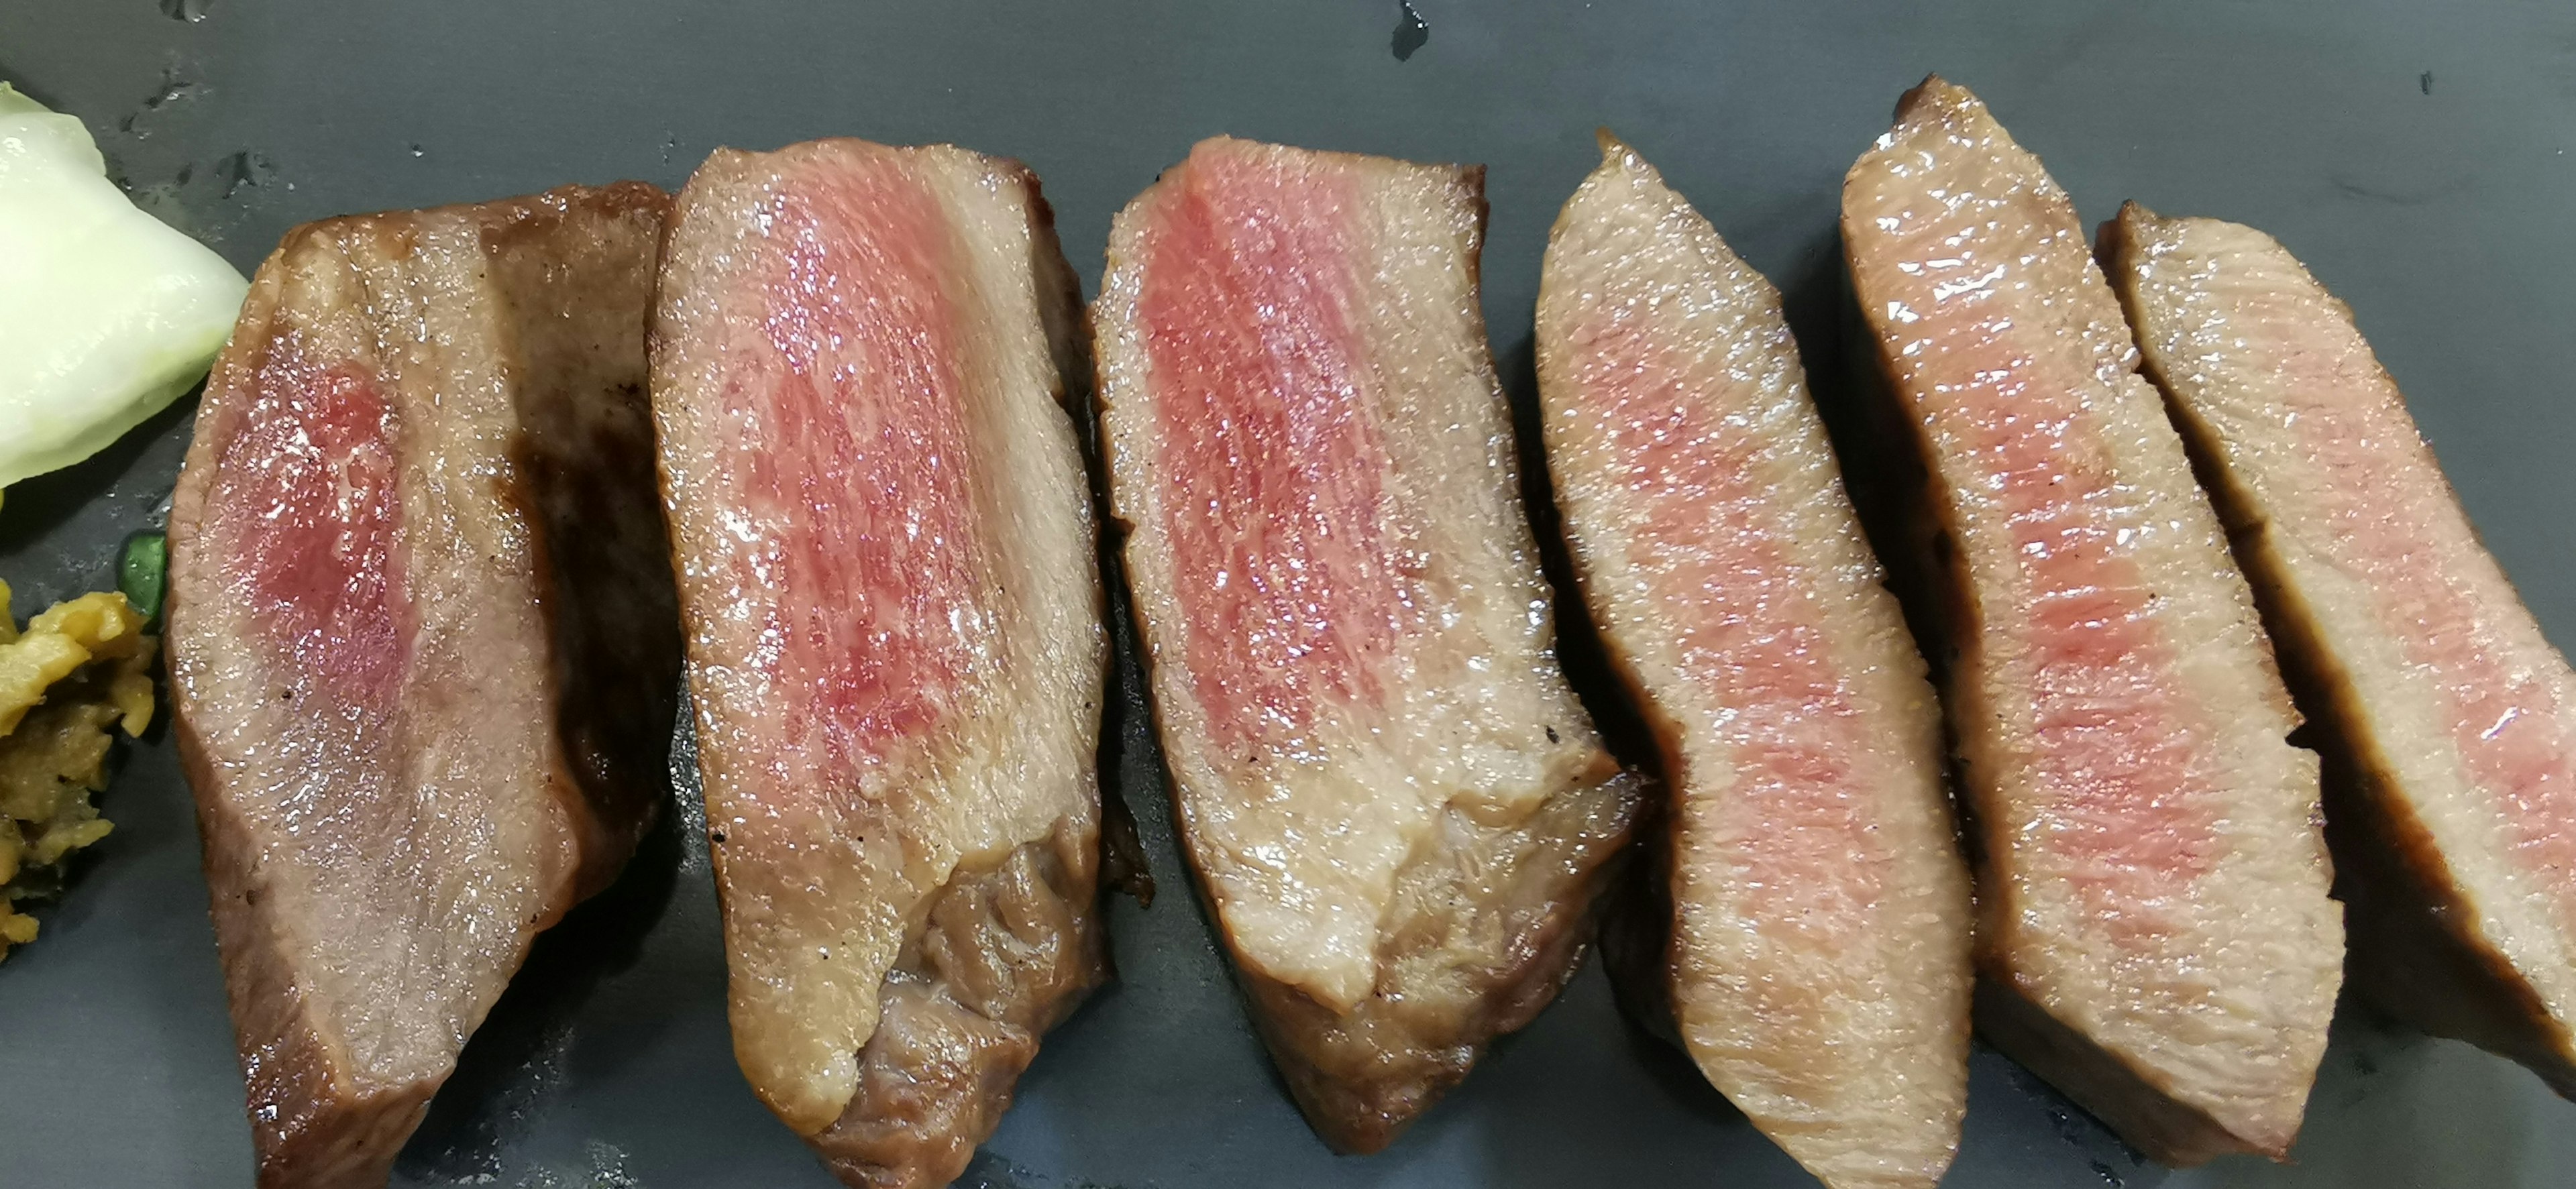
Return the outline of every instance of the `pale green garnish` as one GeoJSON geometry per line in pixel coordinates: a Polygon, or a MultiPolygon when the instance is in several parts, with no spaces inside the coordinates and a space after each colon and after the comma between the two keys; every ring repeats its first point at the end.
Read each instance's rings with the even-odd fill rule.
{"type": "Polygon", "coordinates": [[[228,336],[248,287],[241,275],[215,253],[135,207],[106,177],[104,159],[79,119],[50,111],[0,82],[0,487],[86,459],[187,391],[201,378],[228,336]]]}

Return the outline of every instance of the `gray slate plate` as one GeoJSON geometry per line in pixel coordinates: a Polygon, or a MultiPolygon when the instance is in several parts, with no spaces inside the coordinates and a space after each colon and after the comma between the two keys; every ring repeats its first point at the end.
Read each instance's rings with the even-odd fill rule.
{"type": "MultiPolygon", "coordinates": [[[[2396,0],[1772,4],[1702,0],[1414,0],[1428,38],[1402,36],[1395,0],[1310,0],[1302,4],[787,0],[0,0],[0,77],[88,121],[121,177],[151,207],[250,270],[289,224],[337,213],[471,200],[630,176],[676,187],[707,150],[849,133],[892,142],[950,141],[1025,159],[1043,175],[1076,267],[1095,281],[1109,215],[1198,138],[1221,131],[1312,146],[1491,164],[1487,307],[1507,382],[1528,399],[1530,311],[1546,229],[1607,124],[1638,146],[1786,291],[1810,354],[1828,347],[1838,321],[1837,187],[1902,90],[1933,69],[1977,89],[2097,220],[2133,196],[2168,214],[2217,214],[2271,230],[2356,308],[2491,544],[2561,643],[2576,643],[2576,470],[2568,464],[2576,354],[2576,7],[2558,2],[2411,4],[2396,0]]],[[[1121,980],[1051,1038],[969,1186],[1811,1185],[1676,1057],[1626,1028],[1593,970],[1389,1153],[1336,1159],[1307,1133],[1268,1069],[1186,886],[1150,763],[1120,765],[1165,897],[1111,910],[1121,980]]],[[[678,824],[651,841],[623,883],[544,940],[401,1161],[398,1183],[564,1187],[828,1186],[820,1167],[751,1096],[729,1057],[713,896],[696,834],[678,824]]],[[[134,749],[104,808],[120,825],[30,946],[0,966],[0,1185],[247,1186],[250,1152],[187,800],[164,735],[134,749]]],[[[2230,1160],[2187,1174],[2147,1166],[2080,1112],[2001,1057],[1980,1051],[1955,1186],[2561,1186],[2576,1182],[2576,1110],[2507,1062],[2393,1029],[2353,1007],[2342,1015],[2293,1168],[2230,1160]]],[[[81,468],[13,489],[0,519],[0,572],[30,604],[106,582],[116,541],[158,514],[189,432],[182,410],[81,468]]]]}

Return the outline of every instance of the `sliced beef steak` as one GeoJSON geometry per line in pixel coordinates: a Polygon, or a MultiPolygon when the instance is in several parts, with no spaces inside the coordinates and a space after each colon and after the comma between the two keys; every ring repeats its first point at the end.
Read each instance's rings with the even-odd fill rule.
{"type": "Polygon", "coordinates": [[[2206,219],[2164,219],[2132,205],[2103,230],[2103,246],[2145,355],[2231,529],[2301,705],[2320,726],[2327,758],[2329,839],[2336,845],[2340,893],[2352,912],[2353,978],[2359,989],[2394,1012],[2525,1062],[2562,1094],[2576,1096],[2576,679],[2476,534],[2351,314],[2272,238],[2247,227],[2206,219]]]}
{"type": "Polygon", "coordinates": [[[1966,90],[1933,78],[1904,98],[1893,129],[1851,169],[1841,220],[1853,281],[1902,423],[1920,454],[1927,633],[1941,641],[1947,708],[1983,853],[1979,887],[1979,1027],[2158,1159],[2180,1165],[2232,1150],[2282,1156],[2295,1138],[2340,981],[2341,925],[2319,832],[2316,758],[2284,742],[2296,722],[2246,587],[2153,388],[2136,373],[2138,354],[2066,195],[1966,90]]]}
{"type": "Polygon", "coordinates": [[[1604,135],[1604,161],[1567,203],[1548,242],[1537,313],[1537,349],[1544,442],[1570,556],[1607,651],[1647,712],[1669,784],[1666,943],[1648,975],[1666,984],[1634,999],[1670,1001],[1684,1044],[1710,1080],[1813,1173],[1834,1187],[1934,1185],[1953,1157],[1965,1102],[1970,996],[1968,875],[1949,821],[1937,699],[1845,494],[1777,295],[1638,154],[1604,135]]]}
{"type": "Polygon", "coordinates": [[[644,337],[667,195],[629,183],[471,206],[331,220],[294,229],[261,269],[233,338],[210,378],[170,517],[171,679],[180,745],[201,814],[206,864],[264,1187],[382,1183],[396,1152],[539,932],[616,875],[659,806],[680,661],[672,585],[653,473],[644,337]]]}
{"type": "Polygon", "coordinates": [[[1483,224],[1480,171],[1217,139],[1203,143],[1117,217],[1095,321],[1113,505],[1130,532],[1126,557],[1185,844],[1278,1065],[1319,1134],[1345,1151],[1377,1150],[1461,1076],[1493,1035],[1520,1027],[1553,997],[1579,955],[1585,911],[1634,814],[1635,788],[1610,760],[1556,665],[1548,598],[1517,496],[1511,432],[1485,342],[1475,283],[1483,224]]]}
{"type": "Polygon", "coordinates": [[[1100,815],[1095,763],[1107,657],[1090,506],[1074,416],[1085,381],[1078,295],[1033,175],[1018,164],[948,147],[904,148],[830,139],[763,154],[718,151],[683,190],[665,260],[653,338],[653,401],[688,640],[688,667],[725,925],[736,1054],[755,1091],[851,1185],[945,1186],[993,1129],[1040,1037],[1108,973],[1096,910],[1100,815]]]}

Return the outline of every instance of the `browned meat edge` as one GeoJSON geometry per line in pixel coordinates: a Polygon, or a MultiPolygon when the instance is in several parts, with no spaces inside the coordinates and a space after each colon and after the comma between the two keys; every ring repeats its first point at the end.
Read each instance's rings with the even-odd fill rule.
{"type": "Polygon", "coordinates": [[[1632,851],[1621,864],[1601,903],[1597,945],[1620,1012],[1638,1027],[1687,1058],[1688,1046],[1678,1029],[1676,970],[1672,962],[1672,939],[1678,927],[1678,906],[1670,890],[1678,843],[1670,825],[1671,805],[1665,785],[1651,787],[1649,799],[1638,821],[1632,851]]]}
{"type": "MultiPolygon", "coordinates": [[[[584,392],[520,389],[515,404],[522,423],[513,458],[519,480],[509,496],[534,525],[539,598],[548,606],[561,747],[585,803],[567,817],[589,832],[581,839],[582,869],[572,897],[575,903],[608,887],[655,823],[669,795],[669,753],[681,682],[682,636],[659,487],[647,373],[639,358],[625,381],[584,392]],[[585,396],[608,398],[587,421],[575,412],[585,396]]],[[[484,228],[485,249],[495,273],[547,266],[541,256],[518,256],[519,246],[542,235],[562,216],[529,199],[484,228]]],[[[621,182],[580,194],[584,206],[622,216],[649,212],[667,234],[672,196],[646,183],[621,182]]],[[[541,328],[562,312],[542,306],[514,306],[509,313],[522,345],[561,345],[541,328]]],[[[502,293],[543,292],[542,285],[513,286],[503,277],[502,293]]],[[[532,377],[564,374],[539,362],[527,369],[532,377]]]]}
{"type": "MultiPolygon", "coordinates": [[[[2475,910],[2450,881],[2433,838],[2396,790],[2397,772],[2379,752],[2363,722],[2361,700],[2315,629],[2315,622],[2297,593],[2252,493],[2227,470],[2213,429],[2177,400],[2151,353],[2141,369],[2166,397],[2166,410],[2185,444],[2194,471],[2225,525],[2232,554],[2247,577],[2294,703],[2307,724],[2298,740],[2320,751],[2327,839],[2337,870],[2332,894],[2346,906],[2349,980],[2366,1001],[2429,1032],[2466,1041],[2524,1064],[2563,1097],[2576,1098],[2576,1073],[2567,1035],[2506,957],[2474,933],[2475,910]]],[[[2097,255],[2114,277],[2137,249],[2115,217],[2098,228],[2097,255]]],[[[2132,323],[2140,319],[2130,286],[2114,284],[2132,323]]]]}
{"type": "Polygon", "coordinates": [[[882,985],[880,1023],[861,1053],[858,1091],[838,1121],[811,1140],[833,1173],[848,1185],[878,1189],[942,1186],[958,1177],[1009,1106],[1016,1081],[1037,1052],[1042,1034],[1071,1014],[1087,994],[1109,977],[1104,934],[1097,921],[1096,841],[1059,834],[1017,848],[996,869],[958,873],[933,901],[924,933],[909,943],[882,985]]]}
{"type": "MultiPolygon", "coordinates": [[[[561,598],[548,604],[566,757],[576,768],[571,786],[588,804],[568,816],[586,829],[580,878],[563,910],[612,882],[659,809],[680,673],[675,598],[663,540],[645,389],[629,384],[616,393],[639,440],[610,434],[590,443],[598,459],[540,429],[524,438],[527,465],[504,494],[534,524],[541,595],[561,598]],[[593,530],[580,527],[601,501],[622,509],[593,530]],[[550,549],[547,537],[568,527],[567,546],[550,549]],[[565,570],[575,564],[591,567],[567,581],[565,570]],[[654,534],[639,541],[633,534],[642,523],[654,534]]],[[[256,912],[260,888],[247,829],[218,797],[196,797],[215,934],[223,941],[225,982],[243,1066],[262,1189],[382,1184],[401,1146],[419,1125],[439,1084],[428,1080],[361,1098],[332,1076],[333,1050],[306,1024],[291,961],[256,912]]],[[[270,267],[305,239],[369,221],[357,216],[293,228],[262,267],[232,338],[246,354],[219,364],[256,373],[265,363],[281,276],[270,267]]],[[[486,245],[537,236],[558,213],[533,196],[493,211],[486,245]]],[[[214,789],[216,776],[188,716],[174,715],[173,735],[191,789],[214,789]]],[[[576,194],[623,211],[668,207],[669,196],[649,185],[629,182],[576,194]]],[[[561,912],[530,924],[528,938],[559,920],[561,912]]],[[[173,535],[191,534],[194,526],[173,522],[173,535]]],[[[520,310],[522,318],[544,317],[543,310],[520,310]]]]}
{"type": "MultiPolygon", "coordinates": [[[[1679,750],[1680,725],[1661,714],[1640,683],[1632,660],[1602,632],[1583,593],[1586,578],[1568,541],[1552,468],[1544,451],[1541,406],[1534,398],[1511,403],[1522,498],[1555,613],[1557,657],[1567,679],[1617,764],[1634,774],[1639,797],[1628,844],[1603,873],[1593,911],[1594,938],[1618,1008],[1631,1023],[1688,1057],[1675,1008],[1676,975],[1671,962],[1671,940],[1679,920],[1670,882],[1678,859],[1669,776],[1679,750]]],[[[1534,345],[1527,380],[1536,384],[1534,345]]]]}
{"type": "Polygon", "coordinates": [[[1522,908],[1496,930],[1515,939],[1504,963],[1464,973],[1489,989],[1478,1001],[1481,1011],[1459,1019],[1408,1005],[1415,1000],[1435,999],[1436,985],[1460,972],[1409,967],[1408,956],[1437,949],[1445,931],[1469,927],[1438,903],[1422,904],[1408,890],[1431,891],[1443,876],[1416,863],[1398,874],[1397,928],[1380,939],[1378,986],[1347,1016],[1337,1016],[1295,988],[1235,964],[1235,975],[1257,1008],[1252,1015],[1280,1071],[1312,1126],[1335,1150],[1359,1155],[1381,1150],[1464,1076],[1493,1038],[1525,1027],[1554,998],[1579,966],[1592,924],[1591,906],[1614,872],[1613,860],[1627,841],[1635,781],[1627,777],[1557,795],[1518,830],[1483,836],[1489,848],[1472,856],[1442,856],[1477,870],[1511,869],[1522,880],[1544,883],[1568,867],[1580,873],[1574,881],[1541,894],[1503,892],[1495,901],[1522,908]]]}
{"type": "MultiPolygon", "coordinates": [[[[1903,405],[1892,360],[1855,300],[1845,300],[1845,333],[1854,398],[1848,407],[1825,406],[1827,422],[1853,500],[1946,707],[1959,640],[1971,631],[1975,593],[1954,538],[1954,508],[1928,466],[1930,443],[1903,405]]],[[[1972,953],[1978,973],[1973,1010],[1974,1026],[1988,1041],[2081,1105],[2151,1158],[2174,1167],[2196,1165],[2220,1154],[2252,1150],[2205,1114],[2166,1097],[2124,1060],[2055,1020],[2013,987],[2000,959],[1979,940],[1972,953]]],[[[1984,830],[1971,798],[1954,796],[1964,848],[1981,889],[1989,866],[1984,830]]],[[[1949,760],[1946,784],[1960,789],[1956,727],[1944,713],[1942,730],[1949,760]]],[[[1895,118],[1901,121],[1923,91],[1919,85],[1899,99],[1895,118]]],[[[1846,241],[1846,287],[1853,266],[1846,241]]]]}
{"type": "MultiPolygon", "coordinates": [[[[368,1099],[355,1099],[331,1077],[332,1051],[304,1021],[300,993],[287,973],[293,968],[256,912],[260,887],[251,864],[257,852],[242,822],[217,797],[196,797],[213,922],[223,950],[226,990],[242,1060],[261,1185],[270,1189],[376,1183],[386,1179],[396,1150],[421,1120],[436,1085],[416,1084],[368,1099]]],[[[218,362],[256,375],[268,353],[281,278],[273,266],[315,228],[309,225],[291,230],[257,275],[232,339],[245,353],[218,362]]],[[[215,788],[215,774],[189,716],[176,714],[172,728],[186,780],[193,790],[215,788]]],[[[174,517],[169,532],[184,540],[195,526],[174,517]]],[[[173,583],[172,600],[186,598],[187,586],[173,583]]]]}
{"type": "MultiPolygon", "coordinates": [[[[989,870],[960,869],[930,900],[924,932],[907,944],[881,986],[879,1026],[861,1051],[858,1089],[838,1120],[810,1140],[832,1172],[846,1184],[874,1189],[926,1189],[956,1180],[1010,1105],[1016,1081],[1038,1051],[1039,1038],[1113,975],[1100,918],[1101,838],[1073,835],[1060,824],[1054,835],[1022,845],[989,870]]],[[[1031,216],[1032,261],[1040,309],[1058,373],[1057,401],[1075,421],[1090,397],[1089,331],[1076,277],[1065,260],[1035,174],[1022,169],[1031,216]]]]}
{"type": "MultiPolygon", "coordinates": [[[[1614,880],[1638,815],[1644,781],[1632,772],[1602,773],[1602,783],[1566,789],[1513,831],[1479,833],[1488,849],[1469,855],[1446,850],[1432,856],[1487,872],[1507,866],[1523,880],[1544,881],[1554,873],[1574,876],[1548,895],[1495,898],[1539,904],[1542,912],[1516,914],[1499,928],[1515,942],[1504,964],[1477,970],[1445,972],[1492,988],[1477,1001],[1482,1011],[1462,1019],[1443,1019],[1437,1010],[1408,1006],[1428,998],[1444,972],[1407,965],[1408,956],[1437,949],[1440,929],[1466,926],[1421,898],[1440,877],[1418,859],[1398,873],[1396,912],[1417,908],[1391,935],[1381,931],[1378,981],[1373,993],[1346,1016],[1337,1015],[1300,990],[1229,960],[1265,1046],[1311,1127],[1336,1152],[1364,1155],[1382,1150],[1465,1075],[1493,1038],[1524,1028],[1561,990],[1579,966],[1596,921],[1598,901],[1614,880]],[[1524,843],[1515,854],[1502,846],[1524,843]]],[[[1205,918],[1221,935],[1223,926],[1167,772],[1161,774],[1174,801],[1173,823],[1205,918]]],[[[1147,705],[1156,718],[1154,735],[1163,737],[1149,653],[1138,651],[1147,705]]],[[[1462,170],[1478,201],[1479,240],[1489,209],[1483,198],[1483,166],[1462,170]]],[[[1532,502],[1523,476],[1505,476],[1528,516],[1552,503],[1532,502]]],[[[1551,580],[1555,611],[1562,618],[1581,602],[1551,580]]],[[[1481,288],[1481,253],[1467,253],[1470,289],[1481,288]]],[[[1106,515],[1103,530],[1124,537],[1134,526],[1106,515]]],[[[1522,459],[1534,457],[1535,437],[1523,430],[1522,459]]],[[[1107,409],[1094,401],[1095,426],[1107,409]]],[[[1123,566],[1110,576],[1124,584],[1123,566]]]]}

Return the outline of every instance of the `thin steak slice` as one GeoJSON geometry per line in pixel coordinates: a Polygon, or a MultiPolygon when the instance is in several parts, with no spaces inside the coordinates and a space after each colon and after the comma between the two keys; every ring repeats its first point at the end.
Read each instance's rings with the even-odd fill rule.
{"type": "Polygon", "coordinates": [[[179,746],[198,802],[214,916],[243,1063],[263,1187],[377,1185],[537,934],[615,876],[661,805],[679,664],[672,582],[653,477],[644,334],[667,195],[647,185],[624,183],[463,207],[335,219],[294,229],[264,265],[206,391],[170,518],[170,657],[179,746]]]}
{"type": "Polygon", "coordinates": [[[1944,784],[1938,701],[1845,493],[1777,295],[1639,155],[1603,133],[1604,161],[1566,204],[1550,237],[1538,301],[1537,348],[1544,443],[1571,559],[1610,657],[1646,711],[1669,786],[1665,944],[1649,972],[1671,1004],[1684,1044],[1711,1082],[1812,1172],[1834,1187],[1935,1185],[1954,1155],[1965,1102],[1970,995],[1968,874],[1954,838],[1944,784]]]}
{"type": "Polygon", "coordinates": [[[1042,1035],[1108,975],[1098,917],[1099,801],[1095,763],[1107,658],[1093,528],[1074,410],[1084,386],[1079,297],[1033,174],[1018,164],[950,147],[898,148],[829,139],[759,154],[719,150],[681,193],[653,330],[653,399],[688,641],[688,667],[726,935],[736,1056],[755,1090],[851,1186],[945,1186],[994,1128],[1042,1035]]]}
{"type": "Polygon", "coordinates": [[[1935,649],[1981,855],[1978,1026],[2161,1162],[2186,1165],[2231,1150],[2283,1156],[2295,1138],[2340,981],[2341,926],[2319,829],[2316,758],[2284,742],[2296,722],[2246,586],[2153,387],[2136,374],[2138,354],[2066,195],[1967,91],[1934,78],[1904,97],[1894,126],[1848,173],[1842,223],[1852,281],[1925,481],[1918,496],[1924,569],[1918,630],[1935,649]]]}
{"type": "Polygon", "coordinates": [[[2161,385],[2234,539],[2301,705],[2322,730],[2327,760],[2328,830],[2353,928],[2353,980],[2367,996],[2434,1031],[2470,1040],[2529,1065],[2564,1096],[2576,1090],[2576,679],[2483,546],[2350,313],[2274,240],[2254,229],[2208,219],[2165,219],[2132,205],[2103,229],[2104,252],[2144,350],[2147,374],[2161,385]]]}
{"type": "Polygon", "coordinates": [[[1510,426],[1486,347],[1475,284],[1484,217],[1480,170],[1209,139],[1117,216],[1095,319],[1113,507],[1130,532],[1126,557],[1186,849],[1228,941],[1266,1042],[1314,1128],[1341,1150],[1376,1151],[1460,1077],[1492,1036],[1521,1027],[1552,998],[1580,956],[1585,910],[1628,830],[1638,796],[1605,752],[1557,667],[1548,595],[1517,496],[1510,426]]]}

